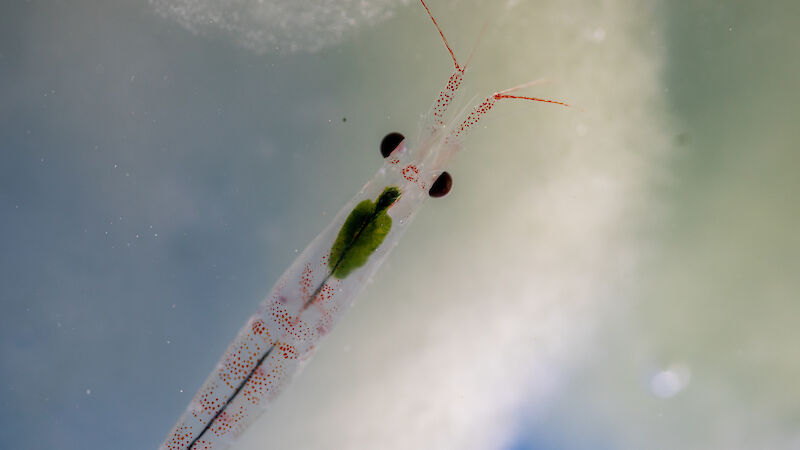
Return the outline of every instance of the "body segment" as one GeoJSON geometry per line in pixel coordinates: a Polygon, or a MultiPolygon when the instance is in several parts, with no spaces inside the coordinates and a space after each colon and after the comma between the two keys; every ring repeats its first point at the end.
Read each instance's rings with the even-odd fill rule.
{"type": "Polygon", "coordinates": [[[309,359],[322,338],[331,330],[359,292],[398,241],[421,204],[429,195],[416,184],[403,177],[402,168],[387,160],[372,180],[342,208],[331,223],[301,254],[279,279],[268,296],[250,318],[223,355],[212,373],[197,393],[161,448],[165,450],[225,448],[257,418],[275,396],[287,385],[298,370],[300,362],[309,359]],[[367,242],[366,251],[354,255],[352,260],[346,255],[357,250],[352,246],[345,252],[347,244],[336,246],[345,221],[366,202],[371,203],[374,211],[387,188],[397,189],[400,195],[377,216],[371,230],[362,230],[360,236],[372,233],[380,236],[379,242],[367,242]],[[339,263],[331,263],[332,250],[339,263]]]}

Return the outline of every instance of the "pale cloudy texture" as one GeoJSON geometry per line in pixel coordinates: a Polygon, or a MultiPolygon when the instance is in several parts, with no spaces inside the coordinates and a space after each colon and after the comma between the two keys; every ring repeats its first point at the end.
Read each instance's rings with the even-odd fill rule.
{"type": "Polygon", "coordinates": [[[158,13],[177,22],[192,32],[224,35],[241,45],[260,53],[271,52],[283,53],[304,52],[314,52],[341,42],[345,37],[354,35],[359,27],[374,25],[391,17],[393,9],[409,0],[220,0],[149,0],[158,13]]]}

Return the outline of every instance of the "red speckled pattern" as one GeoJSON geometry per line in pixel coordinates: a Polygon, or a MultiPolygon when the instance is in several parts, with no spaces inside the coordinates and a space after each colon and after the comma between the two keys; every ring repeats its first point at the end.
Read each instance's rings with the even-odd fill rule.
{"type": "Polygon", "coordinates": [[[249,321],[226,351],[212,374],[196,394],[188,409],[161,448],[172,450],[186,449],[211,421],[211,425],[191,449],[223,449],[238,436],[264,410],[266,406],[290,381],[298,366],[297,362],[302,357],[307,358],[314,349],[319,339],[331,329],[341,309],[334,298],[341,281],[332,278],[326,281],[306,310],[301,311],[298,305],[303,304],[321,282],[326,279],[328,253],[315,262],[302,265],[294,283],[288,283],[286,274],[276,285],[270,298],[249,321]],[[269,351],[268,355],[259,366],[258,361],[269,351]]]}
{"type": "Polygon", "coordinates": [[[453,100],[456,92],[462,84],[465,68],[458,67],[451,75],[445,87],[440,93],[433,106],[432,118],[434,130],[445,126],[443,117],[453,100]]]}
{"type": "Polygon", "coordinates": [[[467,117],[453,133],[452,136],[457,137],[467,132],[471,126],[475,125],[484,115],[490,111],[495,104],[497,100],[494,95],[486,99],[473,109],[467,117]]]}
{"type": "MultiPolygon", "coordinates": [[[[426,181],[433,175],[423,162],[424,156],[399,146],[387,160],[387,165],[338,213],[337,217],[303,252],[278,281],[269,296],[240,331],[162,445],[161,450],[210,449],[224,449],[255,420],[267,406],[289,383],[300,367],[299,363],[309,358],[323,337],[327,335],[399,237],[426,196],[426,181]],[[383,245],[370,259],[369,263],[343,280],[329,278],[328,253],[344,220],[356,204],[366,198],[373,198],[389,184],[402,186],[413,185],[423,190],[405,191],[398,205],[393,206],[392,216],[396,223],[383,245]]],[[[427,119],[427,128],[433,136],[445,127],[444,117],[462,83],[465,70],[458,62],[442,31],[425,3],[421,0],[456,65],[445,86],[440,92],[427,119]]],[[[478,121],[494,104],[496,97],[491,97],[478,106],[449,137],[458,137],[478,121]]],[[[450,156],[458,146],[451,146],[441,155],[450,156]]],[[[420,147],[428,151],[433,147],[429,145],[420,147]]]]}

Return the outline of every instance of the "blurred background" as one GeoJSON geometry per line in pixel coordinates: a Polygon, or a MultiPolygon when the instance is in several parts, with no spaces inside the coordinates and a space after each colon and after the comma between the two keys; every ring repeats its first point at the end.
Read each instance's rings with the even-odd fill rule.
{"type": "MultiPolygon", "coordinates": [[[[236,449],[800,449],[800,303],[799,127],[800,3],[792,1],[526,1],[430,0],[430,5],[460,59],[465,59],[485,22],[488,26],[468,71],[458,108],[500,89],[545,76],[554,81],[525,93],[570,101],[575,108],[512,101],[499,105],[468,141],[452,170],[455,189],[444,199],[429,201],[395,252],[292,386],[237,444],[236,449]]],[[[11,449],[156,449],[242,324],[291,261],[381,164],[377,143],[390,130],[412,135],[452,69],[449,56],[421,6],[415,0],[156,0],[146,1],[33,0],[0,6],[0,313],[2,410],[0,447],[11,449]]]]}

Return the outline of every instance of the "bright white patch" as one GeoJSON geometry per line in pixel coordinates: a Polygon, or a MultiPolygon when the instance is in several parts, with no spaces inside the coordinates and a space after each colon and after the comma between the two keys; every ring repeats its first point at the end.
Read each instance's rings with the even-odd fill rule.
{"type": "Polygon", "coordinates": [[[360,27],[374,25],[390,17],[394,8],[406,0],[189,0],[149,0],[160,15],[174,20],[192,32],[207,34],[220,33],[232,39],[238,44],[260,53],[274,52],[279,53],[313,52],[340,42],[360,27]]]}
{"type": "Polygon", "coordinates": [[[606,31],[602,28],[597,28],[593,30],[592,30],[587,33],[589,40],[599,43],[604,41],[606,37],[606,31]]]}
{"type": "Polygon", "coordinates": [[[651,378],[650,387],[653,394],[658,397],[663,398],[669,398],[674,396],[684,389],[688,384],[690,380],[690,372],[687,366],[681,365],[673,365],[666,369],[657,373],[651,378]]]}

